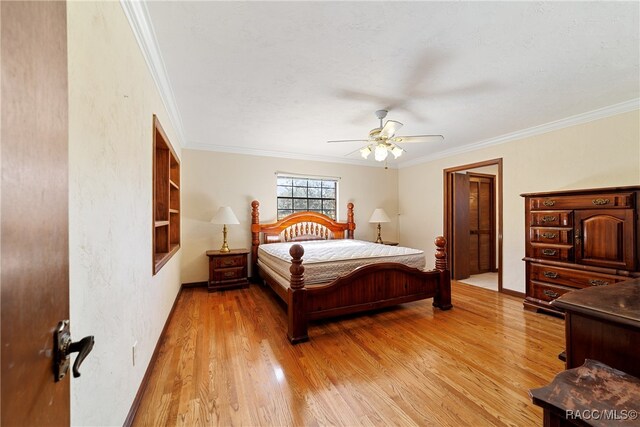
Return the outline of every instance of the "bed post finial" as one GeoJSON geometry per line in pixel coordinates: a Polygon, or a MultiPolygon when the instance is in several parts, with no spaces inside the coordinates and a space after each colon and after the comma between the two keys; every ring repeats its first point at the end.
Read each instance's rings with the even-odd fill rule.
{"type": "Polygon", "coordinates": [[[438,284],[438,292],[433,301],[433,306],[440,308],[442,310],[447,310],[452,308],[451,299],[451,283],[450,273],[447,267],[447,257],[445,249],[446,240],[442,235],[435,238],[436,251],[435,258],[436,258],[435,267],[440,273],[440,278],[438,284]]]}
{"type": "Polygon", "coordinates": [[[251,202],[252,212],[252,222],[251,226],[252,240],[252,278],[257,280],[258,278],[257,255],[258,247],[260,243],[259,238],[260,229],[259,224],[259,202],[255,200],[251,202]]]}
{"type": "Polygon", "coordinates": [[[291,289],[300,289],[304,287],[304,266],[302,266],[302,256],[304,255],[304,251],[303,247],[299,244],[293,244],[290,249],[289,252],[292,258],[291,263],[290,269],[291,277],[290,284],[291,282],[291,289]]]}
{"type": "Polygon", "coordinates": [[[295,244],[290,247],[289,253],[292,257],[290,269],[291,276],[290,279],[290,286],[288,290],[288,301],[287,305],[288,315],[288,329],[287,333],[289,341],[294,344],[300,342],[308,340],[307,328],[306,305],[306,290],[304,286],[304,267],[302,264],[302,257],[304,254],[304,248],[299,244],[295,244]]]}
{"type": "Polygon", "coordinates": [[[354,239],[354,235],[355,225],[353,207],[354,209],[354,204],[350,202],[347,205],[347,221],[348,227],[347,234],[347,238],[352,239],[354,239]]]}
{"type": "Polygon", "coordinates": [[[435,258],[436,258],[435,264],[435,268],[440,271],[447,270],[447,257],[445,247],[446,243],[446,239],[442,236],[438,236],[435,240],[436,250],[435,258]]]}

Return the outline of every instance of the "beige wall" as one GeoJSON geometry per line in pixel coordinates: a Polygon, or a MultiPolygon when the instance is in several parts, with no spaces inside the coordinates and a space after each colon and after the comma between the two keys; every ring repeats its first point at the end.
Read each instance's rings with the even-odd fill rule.
{"type": "Polygon", "coordinates": [[[119,2],[68,2],[69,115],[70,241],[70,310],[71,328],[75,341],[86,335],[95,335],[95,347],[82,366],[82,376],[76,379],[69,375],[64,381],[71,381],[71,416],[73,425],[123,425],[180,285],[180,251],[156,275],[152,276],[151,246],[152,242],[152,114],[156,113],[179,155],[180,148],[162,103],[119,2]],[[132,365],[132,345],[137,340],[136,365],[132,365]]]}
{"type": "Polygon", "coordinates": [[[393,169],[386,170],[378,163],[372,162],[372,167],[341,164],[212,152],[184,149],[182,159],[182,252],[182,283],[206,281],[208,277],[208,263],[205,251],[211,249],[219,249],[222,243],[222,226],[211,224],[210,220],[220,206],[230,205],[241,224],[228,226],[228,242],[231,248],[250,248],[251,200],[259,200],[262,223],[276,220],[276,171],[325,176],[340,177],[338,195],[338,220],[346,222],[346,206],[349,201],[355,204],[356,238],[366,240],[375,240],[377,225],[367,223],[375,208],[383,207],[393,222],[383,225],[382,237],[387,240],[397,240],[398,184],[398,171],[393,169]]]}
{"type": "Polygon", "coordinates": [[[504,250],[503,277],[503,288],[524,292],[524,203],[520,193],[609,186],[640,185],[640,113],[635,111],[547,133],[405,168],[399,170],[399,217],[400,239],[404,245],[416,247],[431,251],[433,236],[442,234],[443,220],[443,169],[495,158],[503,158],[503,246],[504,250]]]}

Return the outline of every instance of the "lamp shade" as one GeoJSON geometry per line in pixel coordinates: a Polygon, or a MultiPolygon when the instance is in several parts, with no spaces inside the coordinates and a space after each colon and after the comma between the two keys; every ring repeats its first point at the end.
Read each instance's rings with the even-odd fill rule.
{"type": "Polygon", "coordinates": [[[385,211],[381,208],[376,208],[373,213],[369,220],[370,223],[386,223],[391,222],[390,218],[388,216],[385,211]]]}
{"type": "Polygon", "coordinates": [[[227,206],[224,206],[219,208],[215,215],[211,220],[211,223],[218,224],[239,224],[238,220],[231,208],[227,206]]]}

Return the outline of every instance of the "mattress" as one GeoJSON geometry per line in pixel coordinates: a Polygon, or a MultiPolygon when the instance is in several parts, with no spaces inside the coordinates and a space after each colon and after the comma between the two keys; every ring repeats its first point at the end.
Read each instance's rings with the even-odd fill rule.
{"type": "MultiPolygon", "coordinates": [[[[304,248],[303,260],[305,283],[310,285],[329,282],[349,273],[358,267],[374,263],[395,262],[423,270],[426,263],[423,251],[416,249],[386,245],[351,239],[310,241],[300,243],[304,248]]],[[[290,276],[291,257],[288,250],[296,242],[261,244],[258,249],[258,264],[271,275],[274,273],[284,279],[287,284],[290,276]]],[[[281,280],[277,281],[282,284],[281,280]]]]}

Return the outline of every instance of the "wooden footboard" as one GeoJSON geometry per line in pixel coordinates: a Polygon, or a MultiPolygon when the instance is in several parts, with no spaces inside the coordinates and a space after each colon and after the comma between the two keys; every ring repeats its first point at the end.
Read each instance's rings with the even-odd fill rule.
{"type": "Polygon", "coordinates": [[[306,288],[304,284],[304,266],[302,265],[303,247],[298,244],[293,245],[289,252],[292,258],[290,287],[287,292],[288,324],[288,337],[292,344],[308,340],[307,327],[308,321],[370,310],[433,297],[433,305],[443,310],[451,309],[450,275],[447,267],[444,237],[438,237],[435,242],[437,247],[436,254],[436,270],[426,272],[397,263],[384,263],[372,264],[357,268],[353,272],[326,285],[306,288]]]}

